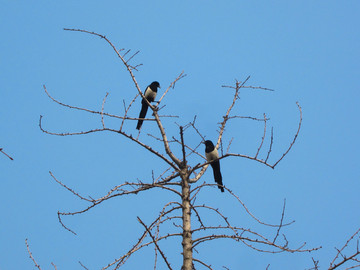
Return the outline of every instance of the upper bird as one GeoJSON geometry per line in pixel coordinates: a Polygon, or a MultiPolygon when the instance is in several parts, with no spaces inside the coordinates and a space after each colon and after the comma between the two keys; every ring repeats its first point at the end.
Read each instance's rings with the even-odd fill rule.
{"type": "Polygon", "coordinates": [[[220,192],[224,192],[224,189],[222,181],[222,176],[220,170],[220,163],[218,159],[219,157],[218,152],[211,140],[207,140],[204,142],[205,146],[205,155],[208,162],[212,162],[209,164],[212,166],[213,170],[214,177],[215,181],[218,185],[218,188],[222,191],[220,192]]]}
{"type": "MultiPolygon", "coordinates": [[[[148,86],[147,87],[144,93],[145,98],[150,102],[152,102],[154,101],[157,94],[157,88],[160,88],[160,86],[159,82],[155,81],[148,86]]],[[[139,116],[139,118],[145,118],[148,109],[148,105],[147,103],[143,98],[142,101],[142,107],[139,116]]],[[[141,127],[143,122],[143,119],[138,120],[138,121],[136,129],[140,130],[141,127]]]]}

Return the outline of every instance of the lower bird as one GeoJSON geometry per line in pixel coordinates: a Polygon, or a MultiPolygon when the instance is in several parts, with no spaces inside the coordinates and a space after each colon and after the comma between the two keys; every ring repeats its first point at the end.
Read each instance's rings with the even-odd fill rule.
{"type": "MultiPolygon", "coordinates": [[[[160,86],[159,82],[155,81],[148,86],[147,87],[144,93],[145,98],[150,102],[152,102],[154,101],[157,94],[157,88],[160,88],[160,86]]],[[[143,100],[142,98],[142,107],[139,116],[139,118],[145,118],[148,109],[148,105],[144,98],[143,100]]],[[[143,122],[143,119],[139,119],[137,125],[136,129],[140,130],[141,127],[143,122]]]]}
{"type": "Polygon", "coordinates": [[[218,159],[219,157],[218,152],[211,140],[207,140],[203,143],[205,144],[205,155],[208,162],[212,162],[210,164],[213,170],[214,177],[215,181],[218,185],[218,188],[222,191],[220,192],[224,192],[224,189],[222,180],[222,176],[220,170],[220,163],[218,159]]]}

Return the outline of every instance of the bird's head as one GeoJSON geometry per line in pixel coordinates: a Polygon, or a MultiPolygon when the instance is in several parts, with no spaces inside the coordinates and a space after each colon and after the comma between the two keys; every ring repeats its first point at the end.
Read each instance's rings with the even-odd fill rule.
{"type": "Polygon", "coordinates": [[[207,140],[204,142],[205,146],[214,146],[212,142],[213,141],[207,140]]]}
{"type": "Polygon", "coordinates": [[[209,153],[209,152],[213,151],[215,147],[212,141],[208,140],[207,140],[204,142],[205,146],[205,152],[209,153]]]}
{"type": "Polygon", "coordinates": [[[156,90],[154,89],[161,88],[159,82],[155,81],[150,84],[150,88],[156,90]]]}
{"type": "Polygon", "coordinates": [[[214,145],[212,141],[208,140],[207,139],[204,143],[206,147],[209,147],[214,148],[214,145]]]}

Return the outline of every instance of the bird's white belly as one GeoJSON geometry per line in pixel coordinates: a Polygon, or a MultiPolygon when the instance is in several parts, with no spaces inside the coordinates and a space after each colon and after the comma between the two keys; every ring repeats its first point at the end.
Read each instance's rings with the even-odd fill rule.
{"type": "Polygon", "coordinates": [[[217,149],[214,149],[214,150],[208,153],[205,153],[205,154],[207,161],[211,161],[214,160],[218,158],[218,153],[217,149]]]}
{"type": "Polygon", "coordinates": [[[156,95],[157,93],[153,91],[149,88],[148,87],[145,93],[145,98],[149,100],[149,99],[151,100],[155,100],[156,95]]]}

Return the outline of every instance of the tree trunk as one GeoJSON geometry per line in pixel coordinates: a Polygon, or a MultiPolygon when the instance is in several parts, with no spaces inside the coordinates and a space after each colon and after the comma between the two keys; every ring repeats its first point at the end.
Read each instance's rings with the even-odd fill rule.
{"type": "Polygon", "coordinates": [[[183,265],[182,270],[192,270],[192,264],[193,266],[192,257],[192,242],[191,223],[191,219],[190,196],[190,189],[188,179],[188,177],[182,179],[182,209],[183,231],[183,239],[182,243],[183,249],[183,265]]]}

